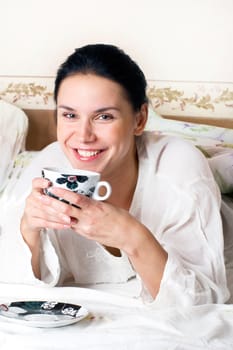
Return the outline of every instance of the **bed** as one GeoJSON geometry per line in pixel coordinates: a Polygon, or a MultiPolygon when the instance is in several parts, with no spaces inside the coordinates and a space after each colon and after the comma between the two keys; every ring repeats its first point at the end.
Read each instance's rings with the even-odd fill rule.
{"type": "MultiPolygon", "coordinates": [[[[195,349],[228,350],[233,349],[233,302],[230,298],[228,305],[204,305],[182,308],[152,309],[138,298],[138,287],[137,280],[131,280],[123,289],[120,285],[90,286],[83,288],[75,286],[58,287],[52,288],[17,285],[0,284],[0,304],[15,300],[59,300],[64,302],[81,304],[89,311],[88,316],[80,322],[65,327],[45,329],[29,327],[0,320],[0,350],[15,349],[19,350],[66,349],[101,349],[124,350],[128,349],[191,350],[195,349]]],[[[206,156],[222,193],[223,205],[222,211],[225,233],[225,254],[228,271],[229,286],[233,285],[233,214],[233,118],[199,118],[191,116],[183,116],[179,118],[172,116],[162,116],[151,106],[147,128],[157,133],[173,134],[195,144],[206,156]]],[[[24,169],[43,147],[56,140],[56,126],[54,109],[22,109],[1,99],[0,104],[1,120],[1,146],[0,201],[1,205],[12,196],[15,183],[24,169]]]]}

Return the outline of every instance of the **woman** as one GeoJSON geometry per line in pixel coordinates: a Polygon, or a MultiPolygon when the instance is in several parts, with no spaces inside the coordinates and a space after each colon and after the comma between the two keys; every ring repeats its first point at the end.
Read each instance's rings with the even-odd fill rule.
{"type": "Polygon", "coordinates": [[[201,153],[191,145],[177,138],[159,137],[151,132],[144,132],[148,110],[146,94],[146,81],[142,72],[135,62],[116,46],[98,44],[85,46],[76,50],[61,66],[56,77],[54,94],[57,107],[57,132],[58,142],[47,147],[26,171],[33,178],[31,191],[27,198],[20,225],[20,232],[23,238],[22,242],[18,243],[20,247],[24,244],[24,251],[21,255],[22,266],[27,266],[28,280],[34,283],[39,281],[53,285],[74,282],[79,284],[116,283],[124,283],[137,275],[141,282],[143,294],[146,300],[167,305],[181,304],[180,305],[223,302],[228,298],[223,255],[223,239],[219,209],[220,203],[220,195],[207,163],[201,153]],[[49,181],[40,177],[41,167],[50,165],[64,166],[101,172],[101,179],[110,182],[113,192],[107,201],[101,202],[61,189],[53,188],[50,192],[78,206],[80,209],[45,195],[44,191],[49,185],[49,181]],[[26,253],[25,242],[31,251],[26,253]]]}

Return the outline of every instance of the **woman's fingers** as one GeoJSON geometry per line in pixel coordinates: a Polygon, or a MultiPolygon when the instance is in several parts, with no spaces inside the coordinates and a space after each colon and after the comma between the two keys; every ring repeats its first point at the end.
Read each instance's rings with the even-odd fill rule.
{"type": "Polygon", "coordinates": [[[32,191],[35,191],[42,192],[47,188],[50,186],[51,186],[51,182],[47,179],[43,178],[34,178],[32,181],[32,191]]]}
{"type": "Polygon", "coordinates": [[[65,203],[70,204],[75,207],[80,209],[84,209],[90,205],[90,198],[89,198],[84,195],[78,194],[69,190],[62,189],[60,188],[52,187],[50,188],[49,189],[49,194],[53,195],[55,197],[60,198],[61,201],[65,201],[65,203]]]}
{"type": "Polygon", "coordinates": [[[26,212],[31,221],[31,225],[43,228],[60,229],[69,227],[82,234],[92,239],[96,239],[100,238],[105,230],[109,231],[112,227],[112,221],[106,220],[105,216],[109,214],[106,203],[96,201],[83,195],[78,194],[68,190],[54,187],[48,187],[50,184],[48,180],[39,178],[33,180],[33,189],[31,195],[27,198],[26,212]],[[46,188],[51,195],[45,194],[46,188]]]}
{"type": "MultiPolygon", "coordinates": [[[[95,240],[103,245],[116,247],[120,249],[125,246],[126,235],[124,233],[128,231],[129,215],[127,211],[116,208],[107,203],[101,201],[97,201],[80,194],[75,193],[65,189],[50,187],[49,191],[53,196],[46,195],[37,191],[33,200],[36,208],[34,214],[36,223],[52,229],[61,229],[66,227],[70,227],[76,232],[91,240],[95,240]],[[117,225],[112,225],[114,221],[117,225]],[[59,200],[55,198],[61,198],[59,200]]],[[[37,184],[35,181],[35,187],[37,184]]]]}
{"type": "Polygon", "coordinates": [[[50,183],[47,179],[37,178],[33,180],[32,187],[32,192],[28,197],[26,201],[25,212],[27,219],[28,224],[32,229],[41,228],[51,228],[60,229],[65,227],[69,227],[73,221],[70,216],[71,212],[69,213],[69,206],[53,198],[51,198],[44,194],[45,191],[50,183]]]}

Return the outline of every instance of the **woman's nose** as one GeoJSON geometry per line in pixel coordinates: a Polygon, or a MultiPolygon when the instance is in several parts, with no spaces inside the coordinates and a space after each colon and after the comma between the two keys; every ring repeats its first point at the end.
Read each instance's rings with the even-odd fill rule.
{"type": "Polygon", "coordinates": [[[76,132],[78,136],[80,141],[83,142],[91,142],[95,141],[96,137],[94,132],[94,128],[91,122],[89,121],[80,121],[80,122],[77,128],[77,132],[76,132]]]}

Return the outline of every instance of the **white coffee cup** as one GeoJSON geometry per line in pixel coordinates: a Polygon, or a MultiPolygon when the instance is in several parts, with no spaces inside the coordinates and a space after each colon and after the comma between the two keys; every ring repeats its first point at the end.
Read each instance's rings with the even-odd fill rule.
{"type": "MultiPolygon", "coordinates": [[[[106,181],[100,181],[100,173],[91,171],[75,169],[66,169],[50,167],[42,168],[42,177],[47,178],[51,182],[51,186],[66,189],[92,198],[96,200],[106,200],[111,194],[111,185],[106,181]],[[105,192],[104,195],[100,195],[99,192],[101,188],[105,188],[105,192]]],[[[52,195],[47,188],[46,193],[52,195]]]]}

